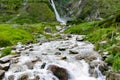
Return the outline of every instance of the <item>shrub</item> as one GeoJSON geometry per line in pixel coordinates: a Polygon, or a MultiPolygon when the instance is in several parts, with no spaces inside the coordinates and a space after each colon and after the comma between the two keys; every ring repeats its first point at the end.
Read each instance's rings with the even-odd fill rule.
{"type": "Polygon", "coordinates": [[[4,47],[12,45],[12,43],[8,40],[0,39],[0,47],[4,47]]]}

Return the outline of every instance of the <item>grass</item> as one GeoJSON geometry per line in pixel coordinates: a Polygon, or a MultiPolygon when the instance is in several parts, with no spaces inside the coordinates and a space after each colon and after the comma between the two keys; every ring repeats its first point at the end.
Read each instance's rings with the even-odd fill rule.
{"type": "Polygon", "coordinates": [[[96,25],[98,22],[85,22],[87,23],[82,23],[78,25],[73,26],[65,31],[65,33],[76,34],[87,34],[91,32],[92,31],[90,30],[95,31],[93,30],[97,28],[96,25]]]}
{"type": "Polygon", "coordinates": [[[32,35],[30,35],[30,33],[25,31],[25,30],[20,29],[16,28],[11,24],[0,24],[0,39],[1,43],[0,41],[0,47],[3,47],[8,46],[14,44],[18,43],[16,42],[21,42],[25,43],[25,41],[29,40],[33,40],[32,35]],[[4,43],[5,43],[5,44],[4,45],[4,43]]]}

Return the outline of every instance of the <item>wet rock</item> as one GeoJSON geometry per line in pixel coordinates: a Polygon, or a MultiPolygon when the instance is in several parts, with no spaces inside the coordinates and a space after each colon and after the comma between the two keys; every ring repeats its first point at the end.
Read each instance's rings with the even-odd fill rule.
{"type": "Polygon", "coordinates": [[[67,58],[68,57],[64,56],[60,58],[62,60],[66,60],[67,58]]]}
{"type": "Polygon", "coordinates": [[[18,63],[19,62],[19,58],[18,57],[16,58],[12,58],[10,61],[11,64],[18,63]]]}
{"type": "Polygon", "coordinates": [[[88,56],[87,55],[87,59],[91,61],[92,61],[97,59],[97,56],[93,54],[92,54],[88,56]]]}
{"type": "Polygon", "coordinates": [[[25,66],[26,64],[29,69],[33,69],[34,65],[35,64],[31,62],[27,62],[26,61],[25,66]]]}
{"type": "Polygon", "coordinates": [[[61,55],[61,52],[56,52],[55,55],[61,55]]]}
{"type": "Polygon", "coordinates": [[[2,79],[4,75],[5,71],[4,70],[0,70],[0,79],[2,79]]]}
{"type": "Polygon", "coordinates": [[[67,34],[68,39],[69,38],[72,38],[72,34],[67,34]]]}
{"type": "Polygon", "coordinates": [[[10,61],[10,59],[15,57],[19,55],[10,55],[0,58],[0,63],[6,63],[10,61]]]}
{"type": "Polygon", "coordinates": [[[55,66],[57,65],[50,65],[47,69],[53,72],[53,74],[61,80],[68,80],[68,74],[66,69],[61,67],[55,66]]]}
{"type": "Polygon", "coordinates": [[[16,46],[12,46],[11,48],[12,50],[16,50],[17,49],[16,46]]]}
{"type": "Polygon", "coordinates": [[[89,72],[91,77],[93,77],[97,78],[98,76],[97,71],[93,69],[90,69],[89,72]]]}
{"type": "Polygon", "coordinates": [[[105,75],[105,72],[108,71],[109,68],[108,68],[107,64],[104,63],[99,65],[99,69],[102,73],[103,74],[105,75]]]}
{"type": "Polygon", "coordinates": [[[58,50],[63,51],[67,50],[66,49],[65,47],[59,47],[58,50]]]}
{"type": "Polygon", "coordinates": [[[41,65],[41,69],[44,69],[46,65],[46,63],[44,63],[41,65]]]}
{"type": "Polygon", "coordinates": [[[96,62],[90,61],[90,63],[88,63],[90,66],[90,68],[94,68],[98,66],[100,63],[101,62],[96,62]]]}
{"type": "Polygon", "coordinates": [[[10,65],[10,63],[6,63],[4,64],[0,64],[0,69],[3,70],[7,71],[9,69],[10,65]]]}
{"type": "Polygon", "coordinates": [[[80,35],[81,36],[77,36],[76,39],[78,41],[83,41],[84,39],[84,37],[80,35]]]}
{"type": "Polygon", "coordinates": [[[10,75],[8,78],[8,80],[14,80],[14,75],[10,75]]]}
{"type": "Polygon", "coordinates": [[[120,71],[110,71],[108,72],[107,73],[106,80],[120,80],[120,71]]]}
{"type": "Polygon", "coordinates": [[[39,62],[43,61],[39,58],[36,58],[31,61],[34,63],[35,63],[39,61],[39,62]]]}
{"type": "MultiPolygon", "coordinates": [[[[32,79],[28,79],[31,80],[40,80],[40,77],[38,76],[36,76],[32,79]]],[[[43,78],[43,80],[44,80],[44,79],[43,78]]]]}
{"type": "Polygon", "coordinates": [[[29,51],[34,51],[34,49],[32,48],[30,48],[29,51]]]}
{"type": "Polygon", "coordinates": [[[28,80],[28,75],[27,74],[23,74],[22,76],[17,79],[18,80],[28,80]]]}
{"type": "Polygon", "coordinates": [[[79,54],[80,55],[76,55],[75,58],[77,60],[81,60],[85,58],[84,56],[79,54]]]}
{"type": "Polygon", "coordinates": [[[46,27],[44,28],[45,32],[50,33],[52,33],[52,28],[50,27],[46,27]]]}
{"type": "Polygon", "coordinates": [[[80,53],[74,50],[69,50],[69,54],[77,54],[80,53]]]}

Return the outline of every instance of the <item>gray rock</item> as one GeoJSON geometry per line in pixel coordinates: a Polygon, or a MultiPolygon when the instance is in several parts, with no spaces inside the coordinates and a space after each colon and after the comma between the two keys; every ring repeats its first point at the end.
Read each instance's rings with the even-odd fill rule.
{"type": "Polygon", "coordinates": [[[7,71],[9,69],[10,65],[10,63],[6,63],[4,64],[0,64],[0,69],[3,70],[7,71]]]}
{"type": "Polygon", "coordinates": [[[83,41],[84,39],[84,37],[80,35],[76,37],[76,40],[79,41],[83,41]]]}
{"type": "Polygon", "coordinates": [[[22,76],[17,79],[18,80],[28,80],[28,75],[27,74],[23,74],[22,76]]]}
{"type": "Polygon", "coordinates": [[[74,50],[69,50],[69,54],[77,54],[80,53],[74,50]]]}
{"type": "Polygon", "coordinates": [[[0,58],[0,63],[6,63],[10,61],[10,59],[15,57],[19,55],[7,55],[7,56],[0,58]]]}
{"type": "Polygon", "coordinates": [[[55,55],[61,55],[61,52],[56,52],[55,55]]]}
{"type": "Polygon", "coordinates": [[[27,62],[26,61],[25,66],[26,64],[29,69],[33,69],[34,65],[35,64],[31,62],[27,62]]]}
{"type": "Polygon", "coordinates": [[[59,47],[58,50],[63,51],[67,50],[66,49],[66,47],[59,47]]]}
{"type": "Polygon", "coordinates": [[[93,69],[90,69],[89,72],[91,77],[93,77],[97,78],[98,76],[97,71],[93,69]]]}
{"type": "Polygon", "coordinates": [[[0,79],[2,79],[4,75],[5,71],[4,70],[0,70],[0,79]]]}
{"type": "Polygon", "coordinates": [[[56,28],[58,31],[62,30],[62,27],[60,26],[56,26],[56,28]]]}
{"type": "Polygon", "coordinates": [[[14,80],[14,75],[10,75],[8,78],[8,80],[14,80]]]}
{"type": "Polygon", "coordinates": [[[68,57],[64,56],[60,58],[62,60],[66,60],[67,58],[68,57]]]}

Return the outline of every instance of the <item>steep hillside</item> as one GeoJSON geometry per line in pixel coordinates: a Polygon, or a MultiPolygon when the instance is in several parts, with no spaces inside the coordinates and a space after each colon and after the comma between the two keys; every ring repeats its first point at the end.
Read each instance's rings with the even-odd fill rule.
{"type": "Polygon", "coordinates": [[[2,22],[9,23],[34,23],[39,22],[43,21],[41,22],[48,21],[46,22],[55,21],[55,17],[53,11],[51,10],[49,2],[46,0],[25,0],[27,1],[23,0],[1,0],[0,3],[0,23],[4,23],[2,22]]]}

